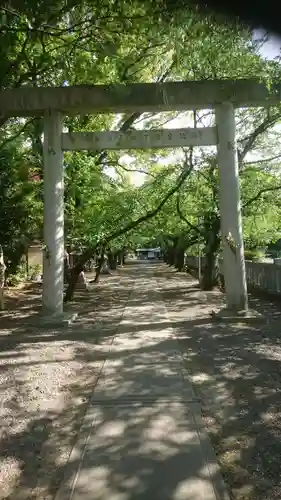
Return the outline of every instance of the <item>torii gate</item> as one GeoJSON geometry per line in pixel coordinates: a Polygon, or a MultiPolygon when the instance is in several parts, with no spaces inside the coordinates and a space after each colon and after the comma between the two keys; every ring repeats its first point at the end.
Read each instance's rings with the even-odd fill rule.
{"type": "Polygon", "coordinates": [[[269,90],[264,84],[249,80],[223,81],[176,82],[99,86],[86,85],[71,87],[34,88],[24,87],[17,89],[8,89],[0,92],[0,110],[2,118],[11,117],[44,116],[44,242],[46,246],[43,269],[43,310],[47,316],[60,318],[63,314],[64,268],[64,192],[63,150],[85,150],[167,148],[216,145],[218,154],[221,228],[223,245],[223,260],[227,307],[235,311],[246,310],[248,306],[241,217],[234,109],[240,107],[262,107],[280,104],[280,85],[269,90]],[[216,113],[216,127],[145,131],[74,133],[62,133],[62,120],[64,115],[99,113],[158,112],[163,111],[213,109],[216,113]]]}

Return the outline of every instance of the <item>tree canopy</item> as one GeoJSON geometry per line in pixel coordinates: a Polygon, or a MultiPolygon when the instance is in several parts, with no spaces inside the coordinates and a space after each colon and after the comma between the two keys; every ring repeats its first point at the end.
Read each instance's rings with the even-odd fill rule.
{"type": "MultiPolygon", "coordinates": [[[[237,21],[230,24],[211,14],[204,15],[191,5],[180,12],[175,10],[172,17],[166,16],[162,2],[156,2],[153,9],[150,2],[102,0],[78,2],[74,0],[64,1],[31,2],[27,1],[2,3],[0,9],[0,74],[1,88],[53,86],[84,84],[151,82],[174,80],[261,78],[270,84],[280,73],[279,63],[263,60],[258,51],[258,42],[254,41],[251,30],[237,21]]],[[[67,245],[85,250],[75,272],[79,272],[92,254],[105,247],[112,252],[157,242],[170,256],[170,262],[182,267],[184,251],[195,244],[214,257],[220,247],[218,196],[218,168],[214,148],[183,150],[131,151],[88,153],[66,153],[64,159],[65,181],[65,241],[67,245]]],[[[14,272],[28,244],[35,239],[42,239],[43,212],[42,119],[13,119],[1,116],[0,171],[0,241],[7,258],[9,272],[14,272]]],[[[280,153],[276,137],[279,133],[280,109],[240,110],[236,113],[245,241],[249,248],[263,246],[280,237],[280,153]]],[[[69,131],[128,130],[132,128],[153,128],[188,124],[205,125],[214,121],[213,112],[198,112],[118,115],[90,115],[65,118],[64,125],[69,131]]]]}

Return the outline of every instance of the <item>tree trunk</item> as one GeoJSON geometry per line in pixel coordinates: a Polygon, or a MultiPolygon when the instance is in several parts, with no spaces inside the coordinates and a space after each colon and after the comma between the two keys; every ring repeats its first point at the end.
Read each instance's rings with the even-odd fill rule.
{"type": "Polygon", "coordinates": [[[206,239],[205,263],[204,267],[202,271],[202,278],[201,283],[202,289],[207,291],[213,289],[218,283],[218,251],[220,243],[220,238],[219,234],[220,226],[220,218],[215,218],[217,219],[213,220],[211,226],[207,232],[206,239]]]}
{"type": "Polygon", "coordinates": [[[167,263],[169,266],[173,266],[175,261],[175,251],[173,247],[170,247],[167,252],[167,263]]]}
{"type": "Polygon", "coordinates": [[[112,270],[116,270],[117,266],[117,257],[116,253],[110,252],[108,252],[108,264],[110,269],[112,270]]]}
{"type": "Polygon", "coordinates": [[[121,266],[121,267],[125,265],[125,251],[123,250],[119,250],[117,257],[117,261],[119,266],[121,266]]]}
{"type": "Polygon", "coordinates": [[[205,255],[205,265],[202,271],[202,276],[201,285],[203,290],[212,290],[218,283],[217,253],[216,253],[215,249],[214,249],[210,247],[206,252],[205,255]]]}
{"type": "Polygon", "coordinates": [[[174,265],[178,272],[179,270],[179,272],[183,271],[184,267],[184,249],[182,248],[180,248],[176,250],[175,254],[175,258],[174,265]]]}
{"type": "Polygon", "coordinates": [[[5,274],[6,266],[4,261],[4,257],[3,253],[2,246],[0,246],[0,310],[4,310],[4,294],[5,278],[5,274]]]}
{"type": "Polygon", "coordinates": [[[169,245],[167,251],[167,262],[169,266],[174,266],[176,262],[177,252],[177,247],[179,240],[179,238],[177,237],[172,239],[174,240],[173,241],[172,245],[169,245]]]}
{"type": "Polygon", "coordinates": [[[105,258],[104,255],[104,250],[102,250],[101,253],[100,258],[98,260],[98,265],[96,271],[96,273],[94,281],[96,283],[100,282],[99,281],[101,270],[104,263],[105,258]]]}
{"type": "Polygon", "coordinates": [[[163,254],[163,257],[164,263],[168,264],[168,253],[166,249],[163,254]]]}
{"type": "Polygon", "coordinates": [[[65,249],[64,264],[64,283],[67,284],[69,283],[70,275],[70,266],[69,255],[67,251],[65,249]]]}
{"type": "Polygon", "coordinates": [[[71,270],[69,277],[68,285],[64,298],[64,302],[66,302],[70,301],[73,297],[74,291],[75,291],[79,275],[83,270],[84,266],[84,262],[80,262],[82,263],[77,263],[71,270]]]}
{"type": "Polygon", "coordinates": [[[69,277],[68,286],[65,293],[64,300],[65,303],[72,300],[77,284],[80,273],[84,270],[84,267],[87,261],[95,255],[98,249],[98,245],[92,249],[88,249],[73,266],[70,271],[69,277]]]}

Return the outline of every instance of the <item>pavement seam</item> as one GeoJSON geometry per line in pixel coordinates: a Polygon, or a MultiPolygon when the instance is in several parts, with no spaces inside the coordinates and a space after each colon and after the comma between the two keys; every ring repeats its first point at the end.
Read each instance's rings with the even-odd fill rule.
{"type": "MultiPolygon", "coordinates": [[[[181,375],[184,384],[189,384],[192,397],[194,398],[192,406],[192,416],[196,429],[205,463],[209,473],[209,478],[213,488],[215,496],[217,500],[230,500],[229,493],[225,482],[223,479],[216,455],[207,432],[203,423],[201,415],[201,405],[198,398],[196,396],[188,372],[184,367],[184,362],[183,365],[183,370],[181,370],[181,375]],[[216,465],[216,471],[215,478],[208,465],[211,463],[216,465]]],[[[177,341],[177,336],[174,330],[170,316],[164,300],[162,298],[161,290],[157,282],[157,284],[155,288],[162,299],[165,312],[164,313],[167,321],[171,323],[171,328],[173,332],[173,338],[177,341]]],[[[183,361],[184,359],[180,348],[178,351],[183,361]]],[[[183,400],[184,404],[190,404],[190,402],[183,400]]]]}
{"type": "MultiPolygon", "coordinates": [[[[103,404],[107,407],[116,406],[116,400],[119,399],[119,405],[124,406],[129,406],[133,404],[150,404],[154,402],[155,398],[161,397],[163,403],[178,403],[166,394],[156,393],[150,396],[126,395],[121,396],[108,400],[102,397],[95,397],[94,390],[87,406],[87,408],[82,425],[76,441],[70,454],[66,474],[56,495],[54,500],[72,500],[75,493],[76,486],[82,466],[88,443],[96,428],[95,424],[99,415],[88,414],[90,409],[95,410],[95,405],[103,404]],[[75,452],[80,442],[80,449],[75,457],[75,452]],[[70,460],[73,452],[75,460],[70,460]]],[[[186,385],[190,385],[192,398],[186,398],[182,397],[178,402],[189,410],[194,427],[200,444],[201,454],[209,474],[209,480],[214,493],[214,497],[218,500],[229,500],[229,496],[224,482],[221,476],[216,457],[208,436],[205,430],[201,417],[200,405],[189,379],[186,375],[187,371],[183,368],[178,371],[183,385],[183,392],[186,385]],[[209,463],[215,465],[215,478],[212,477],[214,473],[210,471],[209,463]]],[[[164,301],[156,279],[152,279],[149,283],[148,295],[152,295],[152,298],[160,297],[161,309],[161,316],[164,316],[170,324],[168,338],[177,342],[177,336],[173,327],[166,305],[164,301]]],[[[137,280],[134,279],[130,293],[114,335],[111,339],[109,353],[113,348],[113,344],[122,326],[122,322],[135,290],[137,280]]],[[[106,362],[108,358],[106,353],[95,386],[96,387],[102,376],[106,362]]],[[[184,360],[180,349],[173,351],[179,354],[181,359],[184,360]]]]}
{"type": "Polygon", "coordinates": [[[199,399],[175,399],[171,400],[167,395],[167,393],[161,394],[155,393],[151,398],[143,396],[132,396],[130,397],[126,396],[122,396],[118,398],[113,398],[109,400],[105,398],[99,398],[90,400],[92,404],[108,406],[109,407],[111,406],[122,405],[126,406],[130,404],[148,404],[155,403],[156,398],[158,402],[165,403],[181,404],[194,404],[199,403],[199,399]]]}
{"type": "MultiPolygon", "coordinates": [[[[54,497],[54,500],[72,500],[75,491],[75,487],[78,479],[89,440],[95,428],[95,424],[96,418],[94,417],[91,422],[90,431],[88,428],[89,425],[87,419],[89,410],[92,406],[92,396],[89,399],[81,426],[74,444],[71,450],[65,466],[65,473],[58,489],[54,497]],[[76,459],[76,464],[71,462],[71,457],[75,451],[75,448],[79,442],[82,444],[78,459],[76,459]],[[73,473],[74,474],[70,484],[70,489],[66,490],[67,484],[73,473]]],[[[135,279],[132,284],[132,287],[121,315],[117,328],[108,345],[109,349],[108,353],[105,353],[105,357],[101,363],[99,372],[93,388],[92,394],[93,395],[102,375],[103,370],[107,360],[107,354],[111,352],[114,341],[118,333],[127,307],[132,295],[135,285],[135,279]]]]}

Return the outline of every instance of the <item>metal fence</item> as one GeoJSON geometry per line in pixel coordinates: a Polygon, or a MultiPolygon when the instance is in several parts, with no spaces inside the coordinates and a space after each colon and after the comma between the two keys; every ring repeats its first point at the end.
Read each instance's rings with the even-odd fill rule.
{"type": "MultiPolygon", "coordinates": [[[[281,295],[281,266],[273,263],[264,263],[249,261],[245,261],[247,284],[251,287],[261,290],[261,291],[276,295],[281,295]]],[[[186,265],[195,270],[199,269],[199,256],[186,256],[186,265]]],[[[223,275],[223,263],[222,258],[219,262],[220,273],[223,275]]],[[[201,258],[201,268],[205,267],[204,266],[204,258],[201,258]]]]}

